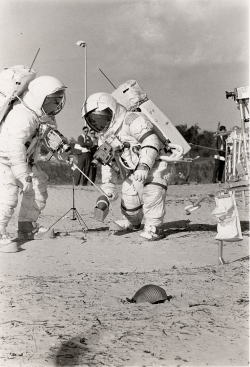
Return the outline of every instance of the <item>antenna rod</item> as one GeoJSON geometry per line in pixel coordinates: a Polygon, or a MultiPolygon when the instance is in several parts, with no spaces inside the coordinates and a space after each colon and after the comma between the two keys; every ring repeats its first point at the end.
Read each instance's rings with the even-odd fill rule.
{"type": "Polygon", "coordinates": [[[103,75],[109,82],[113,87],[115,90],[117,88],[112,82],[105,74],[99,67],[99,70],[103,75]]]}
{"type": "Polygon", "coordinates": [[[40,50],[40,48],[38,48],[38,49],[35,56],[29,69],[30,72],[31,70],[33,65],[37,57],[40,50]]]}

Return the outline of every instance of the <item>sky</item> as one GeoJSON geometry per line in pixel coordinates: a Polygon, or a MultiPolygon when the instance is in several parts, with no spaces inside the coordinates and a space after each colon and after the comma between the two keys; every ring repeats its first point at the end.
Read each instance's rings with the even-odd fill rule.
{"type": "Polygon", "coordinates": [[[81,109],[85,96],[85,73],[87,77],[87,95],[98,92],[111,92],[115,89],[99,70],[103,71],[116,87],[129,79],[135,79],[148,96],[169,118],[175,124],[199,125],[201,129],[215,131],[219,122],[229,128],[240,124],[240,114],[234,101],[225,97],[225,91],[249,84],[249,6],[247,0],[57,0],[0,0],[0,68],[21,64],[30,66],[38,49],[41,48],[33,67],[37,71],[37,75],[52,75],[64,82],[67,86],[67,100],[63,111],[57,115],[58,129],[68,137],[77,137],[81,132],[83,121],[81,117],[81,109]],[[76,45],[77,40],[83,40],[86,44],[85,49],[76,45]]]}

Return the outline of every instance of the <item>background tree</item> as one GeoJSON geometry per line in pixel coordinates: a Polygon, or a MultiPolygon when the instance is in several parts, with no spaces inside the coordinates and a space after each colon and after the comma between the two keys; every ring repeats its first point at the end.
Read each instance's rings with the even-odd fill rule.
{"type": "Polygon", "coordinates": [[[183,136],[187,141],[188,143],[195,144],[191,146],[191,150],[189,154],[192,157],[199,155],[201,157],[210,157],[214,155],[214,152],[210,149],[215,146],[215,142],[214,133],[210,131],[205,130],[201,130],[197,123],[188,128],[186,124],[180,124],[176,126],[178,130],[183,136]],[[202,146],[204,147],[199,147],[195,145],[198,145],[202,146]],[[205,148],[207,147],[208,149],[205,148]]]}

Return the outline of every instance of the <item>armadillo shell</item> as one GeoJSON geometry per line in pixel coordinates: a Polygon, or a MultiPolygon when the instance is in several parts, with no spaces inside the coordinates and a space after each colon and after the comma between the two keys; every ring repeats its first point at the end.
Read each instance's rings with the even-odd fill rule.
{"type": "Polygon", "coordinates": [[[165,290],[159,286],[152,284],[147,284],[149,285],[145,285],[138,290],[132,298],[131,301],[137,303],[139,303],[148,302],[152,304],[167,301],[168,297],[165,290]]]}

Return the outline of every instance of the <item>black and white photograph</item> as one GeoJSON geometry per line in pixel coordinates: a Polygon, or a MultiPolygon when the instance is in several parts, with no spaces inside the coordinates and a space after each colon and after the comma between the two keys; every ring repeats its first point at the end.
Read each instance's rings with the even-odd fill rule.
{"type": "Polygon", "coordinates": [[[249,367],[249,185],[250,163],[249,116],[249,26],[250,4],[246,0],[0,0],[0,316],[0,367],[189,367],[249,367]]]}

